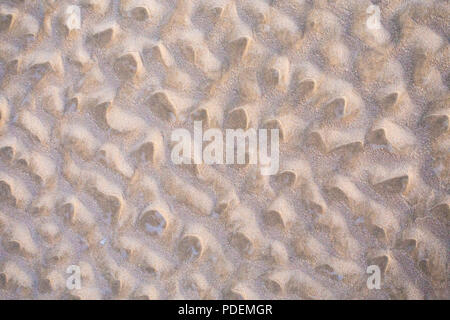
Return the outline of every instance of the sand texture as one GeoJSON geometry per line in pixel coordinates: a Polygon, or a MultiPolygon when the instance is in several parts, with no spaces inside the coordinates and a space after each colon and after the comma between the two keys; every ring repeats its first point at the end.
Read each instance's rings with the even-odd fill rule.
{"type": "Polygon", "coordinates": [[[448,275],[450,180],[449,88],[450,74],[450,2],[442,0],[228,0],[0,0],[0,299],[449,299],[448,275]],[[192,131],[194,120],[202,120],[204,128],[280,129],[280,165],[277,175],[261,176],[258,165],[175,165],[171,160],[171,133],[178,127],[192,131]],[[367,266],[378,265],[381,271],[381,289],[368,289],[367,266]],[[67,287],[69,265],[81,268],[81,288],[67,287]]]}

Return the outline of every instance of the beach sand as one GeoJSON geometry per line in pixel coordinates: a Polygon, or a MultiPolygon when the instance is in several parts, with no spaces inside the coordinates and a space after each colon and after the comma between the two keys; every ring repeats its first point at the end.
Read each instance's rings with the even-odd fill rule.
{"type": "Polygon", "coordinates": [[[449,40],[450,5],[448,1],[380,0],[80,0],[9,0],[0,2],[0,299],[449,299],[448,276],[450,179],[449,88],[450,55],[449,40]],[[194,119],[203,121],[204,128],[280,129],[280,169],[275,175],[261,176],[259,165],[175,165],[171,159],[171,133],[178,128],[193,130],[194,119]],[[373,266],[380,271],[379,290],[372,281],[373,266]]]}

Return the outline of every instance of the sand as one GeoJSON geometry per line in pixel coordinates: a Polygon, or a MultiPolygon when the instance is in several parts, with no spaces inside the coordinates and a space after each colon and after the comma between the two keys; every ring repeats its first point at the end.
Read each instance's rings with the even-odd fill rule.
{"type": "Polygon", "coordinates": [[[0,2],[0,299],[449,299],[448,279],[450,162],[449,28],[450,6],[448,1],[370,0],[110,0],[9,0],[0,2]],[[280,129],[280,168],[276,175],[262,176],[257,165],[175,165],[171,160],[171,133],[177,128],[193,129],[194,120],[202,120],[205,128],[280,129]],[[381,274],[379,289],[367,285],[372,269],[377,266],[381,274]],[[70,285],[79,270],[79,288],[70,285]]]}

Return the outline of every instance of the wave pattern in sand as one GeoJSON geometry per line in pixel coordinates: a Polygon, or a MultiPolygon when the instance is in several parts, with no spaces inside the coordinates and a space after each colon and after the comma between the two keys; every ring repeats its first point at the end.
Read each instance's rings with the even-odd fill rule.
{"type": "Polygon", "coordinates": [[[375,6],[369,0],[173,0],[169,1],[147,0],[9,0],[0,2],[0,299],[78,299],[236,299],[363,299],[382,298],[405,299],[448,299],[448,233],[450,176],[449,93],[449,27],[450,7],[448,1],[381,0],[375,6]],[[172,129],[192,128],[194,120],[202,120],[205,128],[278,128],[280,132],[280,171],[274,176],[261,176],[256,165],[174,165],[170,160],[172,129]],[[72,290],[67,285],[67,267],[75,265],[81,271],[81,288],[72,290]],[[381,288],[370,290],[366,284],[370,264],[381,269],[381,288]]]}

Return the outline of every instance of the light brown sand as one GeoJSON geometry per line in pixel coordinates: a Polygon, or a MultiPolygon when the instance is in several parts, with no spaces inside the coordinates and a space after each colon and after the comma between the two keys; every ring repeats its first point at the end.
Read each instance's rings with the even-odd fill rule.
{"type": "Polygon", "coordinates": [[[224,299],[228,298],[261,299],[448,299],[449,201],[450,182],[449,85],[449,36],[450,6],[448,1],[378,0],[381,23],[375,30],[367,25],[373,15],[369,0],[73,0],[9,0],[0,2],[0,299],[80,298],[85,299],[224,299]],[[176,166],[170,161],[170,134],[174,128],[192,128],[194,118],[204,120],[206,127],[280,128],[282,134],[279,174],[261,177],[257,165],[176,166]],[[367,266],[378,265],[382,272],[381,289],[367,289],[367,266]],[[81,289],[67,289],[68,266],[81,267],[81,289]]]}

